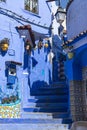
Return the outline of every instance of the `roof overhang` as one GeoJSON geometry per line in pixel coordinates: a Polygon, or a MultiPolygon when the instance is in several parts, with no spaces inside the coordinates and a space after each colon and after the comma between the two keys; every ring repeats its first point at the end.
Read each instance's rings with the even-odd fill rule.
{"type": "Polygon", "coordinates": [[[43,39],[50,37],[49,36],[49,34],[40,33],[40,32],[33,31],[35,38],[35,40],[39,40],[40,38],[43,39]]]}
{"type": "Polygon", "coordinates": [[[21,66],[22,64],[22,63],[15,61],[6,61],[5,63],[9,65],[10,64],[12,64],[21,66]]]}
{"type": "Polygon", "coordinates": [[[25,41],[28,40],[30,41],[33,47],[35,47],[35,39],[34,34],[32,30],[30,25],[26,25],[22,26],[16,27],[17,31],[18,31],[19,35],[25,39],[25,41]]]}
{"type": "Polygon", "coordinates": [[[34,30],[32,30],[30,25],[26,25],[22,26],[16,27],[16,29],[18,32],[20,36],[21,37],[22,37],[26,40],[32,41],[31,42],[34,47],[35,45],[35,41],[40,39],[40,38],[44,39],[49,37],[49,34],[48,33],[46,34],[38,32],[34,30]]]}

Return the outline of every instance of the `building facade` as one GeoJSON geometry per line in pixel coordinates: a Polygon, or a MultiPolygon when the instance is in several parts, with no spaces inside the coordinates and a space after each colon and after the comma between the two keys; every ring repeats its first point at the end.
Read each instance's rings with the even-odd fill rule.
{"type": "Polygon", "coordinates": [[[86,71],[87,73],[87,63],[86,59],[87,53],[86,48],[87,50],[87,42],[86,38],[87,34],[87,26],[86,19],[87,1],[85,0],[84,1],[78,0],[72,0],[68,3],[67,10],[67,39],[68,39],[63,45],[63,47],[67,54],[66,69],[67,77],[69,81],[70,91],[70,95],[71,111],[72,117],[74,121],[85,120],[87,120],[87,93],[87,83],[86,85],[87,76],[86,71]]]}
{"type": "Polygon", "coordinates": [[[20,0],[16,1],[8,0],[0,0],[0,58],[0,119],[0,125],[6,130],[9,122],[9,129],[13,128],[14,129],[21,129],[19,128],[25,129],[25,126],[31,130],[42,129],[55,129],[59,128],[68,130],[68,124],[71,123],[69,107],[69,89],[66,83],[66,80],[64,76],[64,66],[61,54],[61,39],[58,35],[57,29],[59,25],[55,22],[55,13],[58,5],[55,4],[55,1],[33,0],[20,0]],[[60,55],[60,63],[58,66],[58,59],[60,55]],[[8,124],[3,126],[2,124],[3,122],[8,124]],[[61,73],[58,78],[58,71],[61,73]],[[15,126],[14,123],[18,123],[15,126]],[[60,125],[64,123],[66,125],[60,125]]]}
{"type": "Polygon", "coordinates": [[[0,57],[1,61],[0,68],[0,107],[1,107],[0,116],[2,118],[7,117],[5,118],[15,117],[19,117],[21,116],[20,112],[21,108],[21,100],[25,102],[26,102],[28,93],[27,93],[29,89],[30,84],[29,83],[30,78],[32,79],[31,84],[33,81],[33,79],[47,80],[48,83],[50,78],[46,79],[44,73],[44,68],[46,64],[48,67],[47,71],[51,69],[45,61],[50,50],[47,48],[51,48],[47,45],[51,46],[48,42],[48,39],[43,39],[50,37],[50,33],[49,33],[51,22],[51,14],[49,9],[50,7],[50,3],[48,8],[47,1],[33,0],[32,1],[26,0],[13,1],[9,0],[1,0],[0,3],[0,19],[2,19],[0,22],[0,50],[0,57]],[[41,65],[42,61],[43,63],[42,67],[39,71],[40,66],[39,65],[34,71],[34,67],[38,62],[39,59],[41,65]],[[40,55],[40,58],[37,60],[35,60],[34,53],[35,51],[36,55],[40,55]],[[31,70],[33,74],[34,73],[36,72],[36,76],[31,78],[30,76],[29,78],[31,70]],[[10,112],[11,106],[12,106],[11,114],[6,111],[9,111],[4,107],[6,106],[6,104],[10,112]],[[36,69],[43,75],[40,79],[40,75],[37,75],[36,69]],[[17,112],[18,111],[16,115],[14,114],[17,108],[17,112]],[[37,42],[41,42],[40,46],[37,42]],[[8,113],[4,115],[4,111],[8,113]],[[41,53],[40,51],[40,47],[42,48],[41,53]],[[14,107],[13,107],[15,104],[15,110],[14,107]],[[42,42],[43,40],[43,44],[42,46],[42,42]],[[14,112],[12,112],[13,110],[14,108],[14,112]],[[30,46],[30,51],[29,49],[30,46]],[[44,58],[44,63],[43,61],[44,58]]]}

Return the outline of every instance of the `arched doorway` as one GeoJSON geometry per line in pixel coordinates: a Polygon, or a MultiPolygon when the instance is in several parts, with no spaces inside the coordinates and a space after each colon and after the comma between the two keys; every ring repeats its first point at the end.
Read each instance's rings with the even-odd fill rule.
{"type": "Polygon", "coordinates": [[[87,102],[86,104],[87,94],[86,96],[87,88],[86,90],[87,86],[87,59],[86,61],[87,57],[87,45],[85,46],[84,46],[75,50],[75,56],[72,63],[72,74],[73,72],[72,80],[70,82],[70,94],[71,108],[71,112],[73,120],[76,121],[87,120],[87,114],[86,116],[87,111],[86,113],[87,109],[86,111],[87,102]]]}

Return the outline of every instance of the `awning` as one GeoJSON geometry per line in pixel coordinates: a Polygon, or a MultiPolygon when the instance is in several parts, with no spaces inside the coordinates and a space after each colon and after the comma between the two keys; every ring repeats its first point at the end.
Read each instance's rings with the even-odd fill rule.
{"type": "Polygon", "coordinates": [[[5,64],[8,65],[12,64],[21,66],[22,64],[22,63],[15,61],[6,61],[5,64]]]}
{"type": "Polygon", "coordinates": [[[35,40],[39,40],[40,38],[43,39],[50,37],[49,36],[49,34],[40,33],[35,31],[33,31],[35,38],[35,40]]]}
{"type": "Polygon", "coordinates": [[[30,25],[26,25],[17,27],[16,28],[20,36],[25,38],[25,41],[29,40],[33,47],[35,47],[35,39],[34,34],[32,30],[30,25]]]}
{"type": "MultiPolygon", "coordinates": [[[[49,36],[48,32],[47,34],[46,34],[38,32],[32,29],[30,25],[26,25],[17,27],[16,28],[20,36],[25,38],[27,41],[27,39],[31,41],[33,45],[35,45],[35,41],[41,39],[39,38],[45,39],[43,38],[48,38],[49,36]]],[[[40,31],[40,30],[39,29],[39,31],[40,31]]]]}

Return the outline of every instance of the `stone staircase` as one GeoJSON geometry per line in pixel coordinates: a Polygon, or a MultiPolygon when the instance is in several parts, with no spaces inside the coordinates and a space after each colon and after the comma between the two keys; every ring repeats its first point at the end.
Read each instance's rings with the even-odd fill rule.
{"type": "MultiPolygon", "coordinates": [[[[63,83],[64,82],[60,82],[58,83],[54,83],[50,85],[52,86],[44,86],[40,87],[38,86],[37,90],[30,90],[31,92],[31,96],[29,96],[26,103],[24,101],[22,108],[23,106],[22,111],[22,115],[21,113],[22,118],[30,119],[35,121],[39,123],[42,122],[44,125],[44,122],[49,124],[50,125],[54,124],[53,125],[55,126],[59,124],[71,124],[72,122],[71,117],[70,119],[69,102],[69,92],[68,88],[65,84],[65,82],[63,83]]],[[[55,130],[57,129],[56,127],[55,130]]]]}
{"type": "Polygon", "coordinates": [[[0,130],[5,130],[9,129],[10,130],[16,130],[14,129],[19,130],[25,130],[25,128],[28,130],[68,130],[68,125],[62,124],[61,126],[61,120],[59,123],[58,120],[53,120],[55,121],[51,120],[47,120],[45,119],[43,120],[39,119],[41,120],[37,119],[8,119],[10,120],[6,119],[0,119],[0,130]]]}

